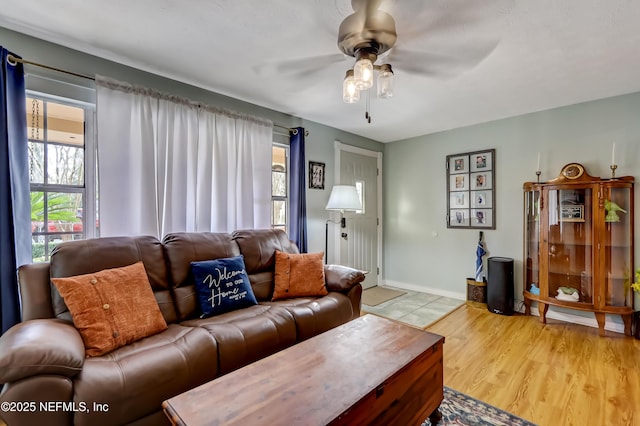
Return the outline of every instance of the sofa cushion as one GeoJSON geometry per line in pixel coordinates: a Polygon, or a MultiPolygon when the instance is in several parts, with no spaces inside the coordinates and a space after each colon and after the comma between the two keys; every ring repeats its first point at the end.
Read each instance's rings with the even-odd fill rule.
{"type": "MultiPolygon", "coordinates": [[[[67,277],[92,273],[106,269],[122,267],[141,261],[144,263],[145,269],[159,307],[166,322],[171,323],[177,320],[176,310],[169,289],[167,270],[163,248],[160,241],[156,238],[151,236],[138,236],[136,237],[106,237],[82,240],[66,241],[59,244],[52,250],[50,265],[50,274],[51,278],[67,277]]],[[[62,298],[55,287],[51,286],[52,299],[54,314],[61,319],[71,320],[71,316],[62,298]]]]}
{"type": "Polygon", "coordinates": [[[165,331],[118,349],[106,355],[86,359],[82,372],[74,381],[74,401],[79,402],[83,401],[92,407],[94,401],[108,407],[108,417],[99,411],[75,412],[74,425],[119,425],[128,424],[161,410],[161,404],[165,400],[214,379],[217,372],[217,346],[215,340],[204,330],[197,328],[190,328],[172,324],[165,331]]]}
{"type": "Polygon", "coordinates": [[[262,301],[271,300],[274,286],[273,275],[275,264],[275,251],[277,250],[294,254],[299,253],[297,246],[290,240],[285,232],[279,229],[255,229],[251,230],[240,230],[233,232],[233,239],[238,245],[243,256],[244,256],[248,274],[251,281],[254,292],[258,301],[262,301]]]}
{"type": "Polygon", "coordinates": [[[277,250],[289,253],[300,253],[295,244],[290,240],[285,232],[279,229],[253,229],[251,230],[240,230],[234,231],[232,235],[245,259],[248,274],[252,274],[268,270],[273,270],[275,262],[275,251],[277,250]]]}
{"type": "Polygon", "coordinates": [[[197,317],[200,311],[194,280],[191,271],[191,262],[201,261],[239,256],[240,252],[239,247],[229,234],[225,233],[197,232],[180,232],[166,235],[163,239],[163,244],[166,255],[171,284],[174,290],[174,296],[178,313],[180,320],[191,319],[197,317]]]}
{"type": "Polygon", "coordinates": [[[109,269],[94,273],[64,278],[51,278],[54,284],[63,298],[72,315],[74,324],[82,336],[87,356],[98,356],[164,330],[168,327],[154,297],[143,263],[139,262],[125,267],[109,269]]]}
{"type": "Polygon", "coordinates": [[[275,268],[275,286],[272,300],[312,296],[324,296],[328,294],[325,284],[325,280],[323,259],[324,253],[298,254],[292,254],[279,251],[276,251],[275,268]]]}
{"type": "Polygon", "coordinates": [[[194,279],[202,313],[201,319],[258,304],[253,293],[242,256],[235,257],[195,262],[191,263],[194,279]]]}
{"type": "Polygon", "coordinates": [[[219,374],[223,375],[249,364],[295,344],[297,340],[296,323],[291,313],[286,309],[277,306],[255,305],[250,307],[203,319],[188,320],[180,324],[185,326],[200,327],[208,331],[218,344],[218,358],[219,374]]]}
{"type": "Polygon", "coordinates": [[[289,311],[293,316],[295,320],[297,336],[298,342],[308,339],[347,322],[359,316],[359,312],[355,313],[351,299],[345,294],[337,292],[330,292],[327,296],[316,298],[299,298],[282,300],[271,302],[263,302],[264,305],[268,305],[277,308],[283,308],[289,311]]]}

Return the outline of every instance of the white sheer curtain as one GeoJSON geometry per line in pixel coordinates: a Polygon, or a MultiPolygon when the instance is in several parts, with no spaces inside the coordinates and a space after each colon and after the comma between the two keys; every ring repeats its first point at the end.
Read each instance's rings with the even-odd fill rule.
{"type": "Polygon", "coordinates": [[[102,236],[125,235],[153,235],[159,238],[170,232],[191,231],[230,232],[236,229],[265,228],[270,227],[271,156],[272,122],[265,120],[199,104],[155,91],[104,78],[97,77],[98,166],[99,180],[100,232],[102,236]]]}

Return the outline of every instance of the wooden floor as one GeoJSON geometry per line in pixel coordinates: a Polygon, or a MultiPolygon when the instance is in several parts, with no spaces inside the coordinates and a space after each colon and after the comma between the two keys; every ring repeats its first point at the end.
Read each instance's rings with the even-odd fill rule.
{"type": "Polygon", "coordinates": [[[429,327],[429,331],[445,336],[444,355],[444,382],[447,386],[517,415],[539,425],[640,425],[640,340],[609,331],[605,337],[598,337],[598,329],[548,319],[548,324],[541,324],[538,317],[518,315],[511,317],[493,314],[482,308],[464,306],[429,327]]]}

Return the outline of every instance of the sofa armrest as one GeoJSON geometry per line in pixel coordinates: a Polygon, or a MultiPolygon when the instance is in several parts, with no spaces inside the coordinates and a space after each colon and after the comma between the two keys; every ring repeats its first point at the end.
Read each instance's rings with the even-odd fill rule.
{"type": "Polygon", "coordinates": [[[7,383],[31,376],[49,374],[65,376],[71,378],[78,374],[82,369],[85,356],[85,349],[81,336],[72,324],[56,319],[34,319],[17,324],[4,333],[0,338],[0,383],[7,383]]]}
{"type": "Polygon", "coordinates": [[[333,291],[346,292],[356,285],[364,281],[365,277],[364,273],[362,271],[352,268],[340,265],[325,265],[324,268],[326,285],[329,291],[333,291]]]}

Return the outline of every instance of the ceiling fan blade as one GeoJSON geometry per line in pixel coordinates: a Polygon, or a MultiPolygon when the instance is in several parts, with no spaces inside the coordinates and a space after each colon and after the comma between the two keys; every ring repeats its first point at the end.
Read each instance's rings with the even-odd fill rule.
{"type": "Polygon", "coordinates": [[[306,57],[280,61],[276,61],[264,64],[254,67],[254,70],[259,74],[279,73],[288,75],[309,73],[324,69],[331,64],[345,61],[346,57],[342,54],[337,53],[335,54],[331,54],[306,57]]]}
{"type": "Polygon", "coordinates": [[[486,41],[482,45],[468,46],[463,46],[459,48],[453,49],[448,53],[426,52],[407,50],[396,47],[389,54],[385,61],[391,64],[395,69],[414,74],[425,76],[445,79],[455,77],[474,68],[495,50],[499,43],[496,41],[486,41]]]}
{"type": "Polygon", "coordinates": [[[468,42],[480,33],[490,37],[499,38],[513,7],[512,0],[492,0],[488,2],[470,2],[466,0],[453,0],[424,2],[423,0],[403,0],[395,3],[390,11],[396,21],[398,30],[398,38],[403,46],[417,48],[431,48],[426,43],[437,43],[451,40],[468,42]]]}
{"type": "Polygon", "coordinates": [[[345,55],[337,53],[335,54],[331,54],[307,57],[283,61],[276,63],[276,70],[280,72],[309,72],[318,69],[324,68],[331,64],[345,61],[345,55]]]}

